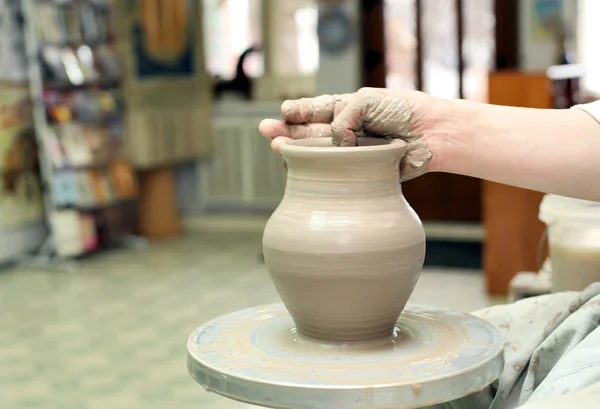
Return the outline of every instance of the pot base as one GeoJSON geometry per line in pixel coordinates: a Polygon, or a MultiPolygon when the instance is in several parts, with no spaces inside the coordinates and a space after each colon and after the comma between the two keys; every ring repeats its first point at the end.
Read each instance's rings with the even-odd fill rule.
{"type": "Polygon", "coordinates": [[[193,378],[207,389],[236,400],[267,407],[308,407],[318,409],[362,409],[366,407],[389,408],[418,408],[448,401],[479,391],[497,379],[503,369],[503,344],[501,335],[495,327],[479,318],[445,309],[408,305],[397,322],[396,330],[389,336],[365,342],[343,343],[323,342],[303,336],[296,331],[291,318],[282,303],[239,311],[219,318],[197,329],[188,340],[188,369],[193,378]]]}

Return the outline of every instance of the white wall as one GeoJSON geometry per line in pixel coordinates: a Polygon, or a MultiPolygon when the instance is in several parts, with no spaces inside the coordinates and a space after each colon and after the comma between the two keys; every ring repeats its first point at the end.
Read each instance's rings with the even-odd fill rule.
{"type": "MultiPolygon", "coordinates": [[[[331,55],[321,50],[319,54],[319,70],[316,77],[315,95],[326,94],[339,94],[357,91],[361,84],[361,55],[360,32],[360,6],[358,0],[339,0],[354,23],[355,33],[355,40],[343,53],[331,55]]],[[[203,176],[206,171],[200,163],[197,174],[193,174],[193,170],[188,166],[182,165],[177,168],[177,189],[180,208],[184,216],[205,211],[203,192],[207,187],[202,185],[203,176]]],[[[279,117],[279,103],[275,103],[275,108],[265,112],[265,107],[272,103],[268,100],[247,104],[241,104],[257,118],[268,116],[279,117]]],[[[262,94],[261,89],[265,88],[272,94],[274,89],[288,88],[281,84],[266,80],[264,76],[257,84],[257,93],[262,94]]],[[[272,73],[275,68],[274,55],[266,51],[265,72],[272,73]]],[[[275,47],[277,43],[267,37],[265,48],[275,47]]],[[[271,24],[264,24],[262,28],[265,32],[271,32],[275,27],[271,24]]],[[[275,5],[284,0],[262,0],[267,5],[275,5]]],[[[274,9],[266,9],[264,16],[268,17],[272,15],[274,9]]],[[[328,6],[319,2],[319,11],[322,12],[328,6]]],[[[258,119],[250,126],[255,133],[258,119]]],[[[307,0],[296,0],[296,4],[304,4],[307,0]]],[[[217,105],[214,110],[220,111],[217,105]]],[[[303,84],[289,84],[303,86],[303,84]]],[[[261,139],[257,134],[256,138],[261,139]]]]}
{"type": "Polygon", "coordinates": [[[598,39],[600,39],[600,25],[596,18],[600,15],[600,0],[579,0],[578,38],[579,60],[582,64],[586,72],[586,76],[584,82],[585,88],[595,96],[600,96],[600,54],[598,51],[598,39]]]}

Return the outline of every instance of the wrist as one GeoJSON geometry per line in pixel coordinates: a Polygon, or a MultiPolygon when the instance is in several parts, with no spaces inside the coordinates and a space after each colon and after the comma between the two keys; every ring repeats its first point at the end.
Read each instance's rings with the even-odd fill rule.
{"type": "Polygon", "coordinates": [[[423,137],[433,154],[429,169],[431,171],[461,174],[469,174],[473,149],[473,135],[478,134],[477,128],[481,128],[480,113],[481,104],[471,102],[463,100],[451,100],[432,98],[429,114],[428,124],[423,128],[423,137]]]}

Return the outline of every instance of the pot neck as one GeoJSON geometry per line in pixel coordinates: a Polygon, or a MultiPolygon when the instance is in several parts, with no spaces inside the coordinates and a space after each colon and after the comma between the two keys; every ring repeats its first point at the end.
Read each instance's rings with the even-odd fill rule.
{"type": "Polygon", "coordinates": [[[288,163],[288,177],[286,187],[286,194],[318,196],[341,196],[348,197],[355,196],[364,197],[365,195],[374,196],[401,194],[401,186],[399,180],[399,159],[387,157],[385,161],[367,163],[363,162],[355,163],[323,162],[307,160],[293,160],[288,163]]]}

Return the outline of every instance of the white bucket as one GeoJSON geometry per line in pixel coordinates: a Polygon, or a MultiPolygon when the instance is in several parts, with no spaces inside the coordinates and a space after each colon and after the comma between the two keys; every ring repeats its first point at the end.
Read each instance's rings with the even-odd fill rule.
{"type": "Polygon", "coordinates": [[[545,195],[539,208],[539,219],[547,224],[552,276],[552,291],[581,291],[592,283],[600,281],[600,203],[552,195],[545,195]]]}

